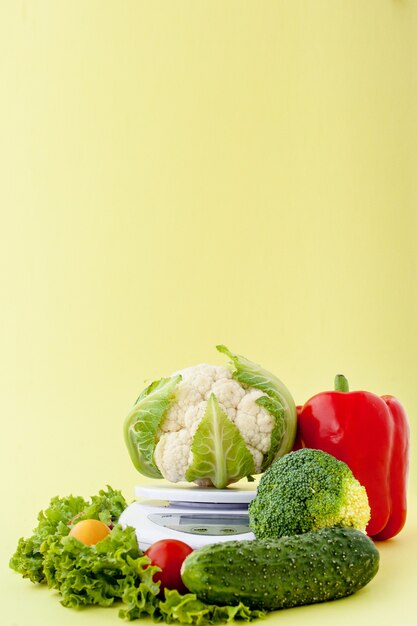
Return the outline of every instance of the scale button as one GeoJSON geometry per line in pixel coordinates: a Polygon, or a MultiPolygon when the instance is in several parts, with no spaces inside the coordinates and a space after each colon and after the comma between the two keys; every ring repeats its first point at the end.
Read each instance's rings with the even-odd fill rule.
{"type": "Polygon", "coordinates": [[[197,533],[201,533],[208,532],[208,529],[206,528],[196,527],[191,529],[191,532],[197,533]]]}
{"type": "Polygon", "coordinates": [[[232,534],[236,532],[234,528],[222,528],[221,531],[222,533],[229,534],[227,533],[232,534]]]}

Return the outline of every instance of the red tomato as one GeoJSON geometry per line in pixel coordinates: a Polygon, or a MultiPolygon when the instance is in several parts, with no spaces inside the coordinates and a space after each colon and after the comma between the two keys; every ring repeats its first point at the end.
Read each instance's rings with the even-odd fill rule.
{"type": "Polygon", "coordinates": [[[157,572],[154,576],[154,580],[161,582],[160,590],[162,593],[165,588],[170,589],[175,589],[182,593],[188,593],[187,589],[182,581],[180,572],[182,564],[186,557],[194,550],[182,541],[171,539],[158,540],[145,551],[145,555],[151,560],[151,564],[159,567],[163,571],[157,572]]]}

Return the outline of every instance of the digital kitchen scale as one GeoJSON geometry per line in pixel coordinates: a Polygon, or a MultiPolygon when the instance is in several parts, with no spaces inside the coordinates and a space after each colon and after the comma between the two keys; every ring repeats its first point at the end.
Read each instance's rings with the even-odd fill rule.
{"type": "Polygon", "coordinates": [[[160,539],[176,539],[184,542],[194,549],[201,547],[207,544],[231,540],[251,540],[255,538],[249,527],[248,504],[255,496],[255,490],[249,490],[229,488],[225,489],[190,487],[142,487],[136,486],[134,495],[142,500],[131,503],[123,512],[118,521],[123,527],[130,526],[135,528],[139,545],[142,550],[146,550],[151,544],[160,539]]]}

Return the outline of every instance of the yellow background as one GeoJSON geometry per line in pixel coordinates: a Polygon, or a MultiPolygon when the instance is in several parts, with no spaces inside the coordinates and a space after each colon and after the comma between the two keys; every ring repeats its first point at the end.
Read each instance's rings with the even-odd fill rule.
{"type": "MultiPolygon", "coordinates": [[[[297,403],[330,386],[339,370],[348,376],[351,386],[399,396],[416,428],[417,280],[417,4],[416,0],[134,1],[2,1],[0,8],[0,138],[1,288],[2,538],[1,623],[7,626],[119,624],[116,609],[75,612],[63,609],[54,594],[23,581],[6,567],[19,536],[28,535],[52,495],[73,493],[89,496],[108,483],[132,497],[134,484],[141,480],[131,465],[122,438],[122,421],[146,381],[199,362],[224,363],[213,347],[220,342],[273,370],[291,390],[297,403]]],[[[381,573],[363,592],[347,600],[270,615],[268,623],[295,624],[303,617],[320,624],[412,623],[415,610],[416,500],[411,497],[409,525],[397,539],[381,546],[381,573]]],[[[417,487],[416,469],[412,467],[410,493],[417,487]]]]}

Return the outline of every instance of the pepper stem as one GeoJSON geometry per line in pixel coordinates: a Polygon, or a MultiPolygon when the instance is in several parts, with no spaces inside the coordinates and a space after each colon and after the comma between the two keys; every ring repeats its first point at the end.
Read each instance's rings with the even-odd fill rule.
{"type": "Polygon", "coordinates": [[[349,386],[347,378],[343,375],[339,374],[335,376],[334,387],[335,391],[346,392],[350,391],[349,390],[349,386]]]}

